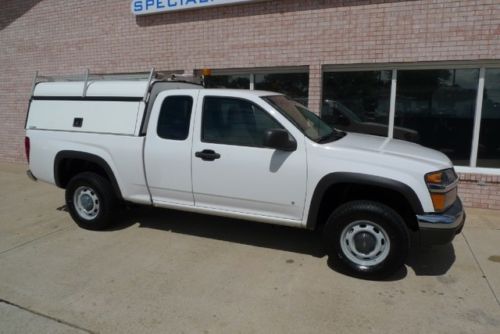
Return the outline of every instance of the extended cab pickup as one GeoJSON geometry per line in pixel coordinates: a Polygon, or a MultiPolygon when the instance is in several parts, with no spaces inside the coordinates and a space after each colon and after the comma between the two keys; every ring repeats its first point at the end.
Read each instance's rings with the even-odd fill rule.
{"type": "Polygon", "coordinates": [[[305,107],[278,93],[246,90],[206,89],[196,84],[163,80],[137,80],[99,80],[37,83],[34,87],[26,123],[26,148],[31,178],[54,184],[66,190],[66,203],[72,218],[83,228],[99,230],[107,228],[116,216],[117,203],[126,202],[210,214],[321,231],[329,256],[355,274],[367,277],[392,273],[404,264],[410,245],[410,234],[420,235],[422,242],[429,244],[449,243],[461,230],[466,217],[457,194],[457,176],[450,161],[444,154],[413,143],[381,137],[343,132],[330,127],[305,107]]]}

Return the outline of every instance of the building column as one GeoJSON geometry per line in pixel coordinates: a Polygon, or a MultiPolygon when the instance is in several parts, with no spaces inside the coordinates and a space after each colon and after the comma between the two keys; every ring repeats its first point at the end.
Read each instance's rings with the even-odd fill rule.
{"type": "Polygon", "coordinates": [[[314,64],[309,65],[309,90],[308,105],[309,109],[319,116],[322,104],[322,67],[320,63],[314,64]]]}

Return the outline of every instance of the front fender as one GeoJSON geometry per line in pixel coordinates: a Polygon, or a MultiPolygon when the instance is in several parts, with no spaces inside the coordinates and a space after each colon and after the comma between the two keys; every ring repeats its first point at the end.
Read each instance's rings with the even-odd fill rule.
{"type": "Polygon", "coordinates": [[[359,173],[341,172],[336,172],[324,176],[318,183],[315,189],[311,200],[310,207],[307,219],[306,228],[313,230],[316,228],[318,215],[322,199],[328,189],[337,184],[347,183],[371,186],[375,186],[395,191],[402,195],[410,205],[416,215],[424,212],[422,204],[414,190],[407,185],[399,181],[379,176],[359,173]]]}

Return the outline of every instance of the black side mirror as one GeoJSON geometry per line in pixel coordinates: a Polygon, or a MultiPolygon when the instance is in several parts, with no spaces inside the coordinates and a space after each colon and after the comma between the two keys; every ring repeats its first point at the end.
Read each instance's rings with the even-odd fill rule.
{"type": "Polygon", "coordinates": [[[285,129],[271,129],[266,131],[264,138],[264,146],[267,147],[276,149],[284,151],[295,151],[297,148],[297,143],[289,134],[285,129]]]}

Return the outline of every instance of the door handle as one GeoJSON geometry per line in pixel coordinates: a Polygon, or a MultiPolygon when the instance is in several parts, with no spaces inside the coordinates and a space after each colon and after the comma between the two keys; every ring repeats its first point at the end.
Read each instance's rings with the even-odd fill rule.
{"type": "Polygon", "coordinates": [[[220,159],[221,155],[212,150],[202,150],[204,151],[196,152],[195,155],[198,158],[200,158],[205,161],[213,161],[217,159],[220,159]]]}

